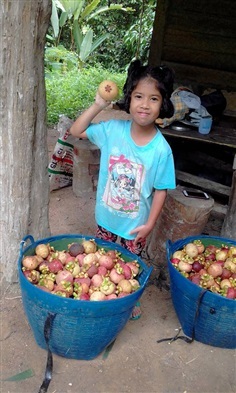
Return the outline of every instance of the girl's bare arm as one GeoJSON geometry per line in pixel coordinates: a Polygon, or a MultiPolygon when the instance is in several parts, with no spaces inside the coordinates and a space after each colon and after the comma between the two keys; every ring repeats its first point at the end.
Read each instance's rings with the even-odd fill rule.
{"type": "Polygon", "coordinates": [[[106,101],[100,97],[101,96],[97,93],[96,95],[95,102],[86,110],[80,115],[72,125],[70,129],[70,132],[73,136],[81,138],[86,138],[86,132],[85,132],[87,128],[98,113],[99,113],[104,109],[111,103],[107,101],[106,101]]]}
{"type": "Polygon", "coordinates": [[[137,234],[135,240],[135,244],[143,239],[146,239],[154,227],[157,220],[160,214],[164,204],[166,198],[167,192],[166,190],[155,190],[151,208],[150,210],[149,217],[146,223],[134,229],[129,233],[132,234],[137,234]]]}
{"type": "Polygon", "coordinates": [[[155,190],[151,208],[148,220],[146,224],[148,226],[152,229],[151,230],[153,229],[158,218],[161,212],[167,195],[167,191],[165,190],[155,190]]]}

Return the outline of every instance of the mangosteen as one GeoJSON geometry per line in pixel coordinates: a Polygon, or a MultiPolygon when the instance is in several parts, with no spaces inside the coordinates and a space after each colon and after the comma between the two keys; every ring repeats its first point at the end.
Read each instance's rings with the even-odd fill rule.
{"type": "Polygon", "coordinates": [[[68,245],[68,251],[71,256],[75,257],[79,254],[83,254],[84,252],[84,248],[82,244],[78,243],[73,243],[68,245]]]}

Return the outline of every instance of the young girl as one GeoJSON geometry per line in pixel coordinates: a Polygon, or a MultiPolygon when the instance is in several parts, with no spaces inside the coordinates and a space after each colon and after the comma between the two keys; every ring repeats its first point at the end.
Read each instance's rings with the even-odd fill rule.
{"type": "MultiPolygon", "coordinates": [[[[170,98],[173,86],[173,73],[168,67],[158,67],[142,66],[140,61],[136,61],[130,66],[126,83],[124,102],[124,109],[131,114],[132,120],[113,120],[97,123],[91,123],[95,116],[110,104],[97,94],[94,102],[71,126],[70,132],[74,137],[87,138],[101,149],[100,167],[96,201],[95,216],[98,227],[96,237],[115,242],[119,236],[121,246],[140,256],[148,236],[154,227],[165,201],[167,190],[175,188],[175,174],[173,158],[171,148],[155,124],[155,120],[160,117],[170,117],[173,113],[173,107],[170,98]]],[[[141,309],[137,308],[133,312],[134,320],[138,317],[141,309]]]]}

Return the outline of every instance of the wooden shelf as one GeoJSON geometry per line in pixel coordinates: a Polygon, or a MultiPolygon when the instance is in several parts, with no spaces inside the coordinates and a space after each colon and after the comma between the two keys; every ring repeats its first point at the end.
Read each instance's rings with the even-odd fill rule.
{"type": "Polygon", "coordinates": [[[213,126],[209,134],[205,135],[199,133],[197,129],[190,128],[186,128],[186,130],[182,131],[178,131],[174,130],[171,126],[163,129],[161,129],[163,135],[172,137],[174,138],[190,140],[210,144],[227,147],[227,148],[234,149],[236,154],[236,117],[228,117],[224,116],[218,124],[213,126]]]}
{"type": "Polygon", "coordinates": [[[182,131],[177,131],[173,129],[173,125],[167,128],[161,130],[163,134],[171,145],[174,154],[176,153],[172,146],[178,146],[179,149],[189,143],[192,149],[188,154],[183,151],[182,154],[177,154],[178,166],[180,163],[180,169],[176,167],[176,177],[180,182],[203,190],[214,196],[215,195],[221,196],[228,199],[228,204],[227,209],[223,204],[221,211],[226,211],[225,218],[222,230],[222,236],[227,236],[231,238],[236,236],[236,229],[235,225],[236,217],[236,177],[235,173],[236,165],[236,117],[223,116],[221,121],[217,125],[213,125],[211,132],[206,135],[200,134],[197,129],[189,128],[182,131]],[[222,172],[221,178],[226,178],[226,174],[232,184],[223,184],[202,176],[196,175],[197,160],[198,156],[194,155],[199,150],[199,166],[204,169],[204,165],[207,172],[211,166],[217,175],[222,172]],[[224,162],[224,157],[225,153],[230,162],[224,162]],[[218,158],[214,157],[212,153],[218,151],[218,158]],[[188,163],[186,170],[181,166],[186,167],[186,161],[188,163]],[[192,169],[194,173],[189,173],[192,169]]]}

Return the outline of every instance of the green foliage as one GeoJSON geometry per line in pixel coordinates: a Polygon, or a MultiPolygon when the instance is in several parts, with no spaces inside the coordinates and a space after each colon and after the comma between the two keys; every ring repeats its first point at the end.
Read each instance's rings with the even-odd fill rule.
{"type": "Polygon", "coordinates": [[[107,0],[53,0],[51,23],[47,36],[47,46],[45,50],[45,68],[48,120],[48,124],[58,123],[59,115],[63,114],[74,119],[78,112],[88,107],[94,100],[95,93],[100,82],[105,79],[112,79],[117,83],[121,93],[126,77],[127,67],[133,58],[137,56],[143,60],[147,60],[152,31],[156,0],[115,0],[111,1],[110,8],[107,0]],[[127,3],[128,7],[124,8],[127,3]]]}
{"type": "Polygon", "coordinates": [[[154,1],[152,7],[150,4],[147,9],[144,7],[141,13],[141,20],[136,19],[127,31],[124,36],[124,43],[128,52],[130,53],[131,58],[137,57],[144,60],[148,57],[149,50],[152,34],[154,17],[155,15],[155,7],[154,1]]]}
{"type": "Polygon", "coordinates": [[[114,80],[117,84],[121,93],[126,77],[125,73],[114,73],[98,66],[96,67],[90,67],[79,69],[74,68],[65,73],[54,71],[47,71],[45,76],[46,86],[47,106],[48,124],[50,125],[58,123],[59,116],[63,114],[72,119],[76,118],[78,112],[90,106],[94,101],[94,99],[98,86],[103,80],[108,79],[114,80]]]}
{"type": "Polygon", "coordinates": [[[88,29],[84,35],[79,26],[78,21],[75,20],[73,24],[73,34],[76,45],[78,56],[79,63],[80,67],[83,67],[88,59],[91,57],[95,49],[101,45],[103,41],[107,39],[109,35],[107,34],[104,35],[99,37],[95,40],[93,39],[94,34],[92,29],[88,29]]]}
{"type": "Polygon", "coordinates": [[[139,13],[139,17],[134,19],[125,33],[123,42],[127,52],[130,54],[131,59],[135,57],[147,62],[150,46],[153,28],[153,24],[155,15],[156,0],[143,0],[140,4],[139,13]]]}
{"type": "Polygon", "coordinates": [[[109,34],[107,33],[96,34],[95,41],[94,38],[94,34],[93,30],[89,24],[89,21],[94,19],[98,15],[113,11],[120,11],[129,12],[133,9],[129,7],[125,8],[120,4],[113,4],[101,6],[101,0],[94,0],[90,1],[82,0],[52,0],[52,4],[51,27],[49,28],[48,41],[49,45],[58,45],[60,41],[63,28],[69,28],[71,32],[70,37],[71,41],[70,45],[70,49],[77,51],[80,68],[83,67],[97,48],[100,47],[103,42],[109,38],[109,34]]]}
{"type": "Polygon", "coordinates": [[[60,45],[56,47],[49,47],[45,49],[45,57],[44,57],[46,72],[55,70],[59,71],[64,72],[68,71],[78,67],[78,58],[77,53],[66,50],[63,45],[60,45]]]}
{"type": "MultiPolygon", "coordinates": [[[[148,58],[149,50],[151,39],[153,25],[155,10],[156,0],[130,0],[122,3],[127,4],[134,9],[134,12],[130,13],[115,12],[104,15],[97,15],[94,19],[89,21],[92,28],[93,28],[95,36],[106,32],[110,34],[110,38],[104,42],[94,54],[96,61],[100,61],[103,67],[112,69],[116,71],[126,70],[128,64],[136,57],[138,57],[145,62],[148,58]]],[[[103,5],[108,2],[106,0],[102,0],[103,5]]],[[[116,3],[121,3],[122,0],[117,0],[116,3]]],[[[93,64],[89,58],[89,64],[93,64]]]]}

